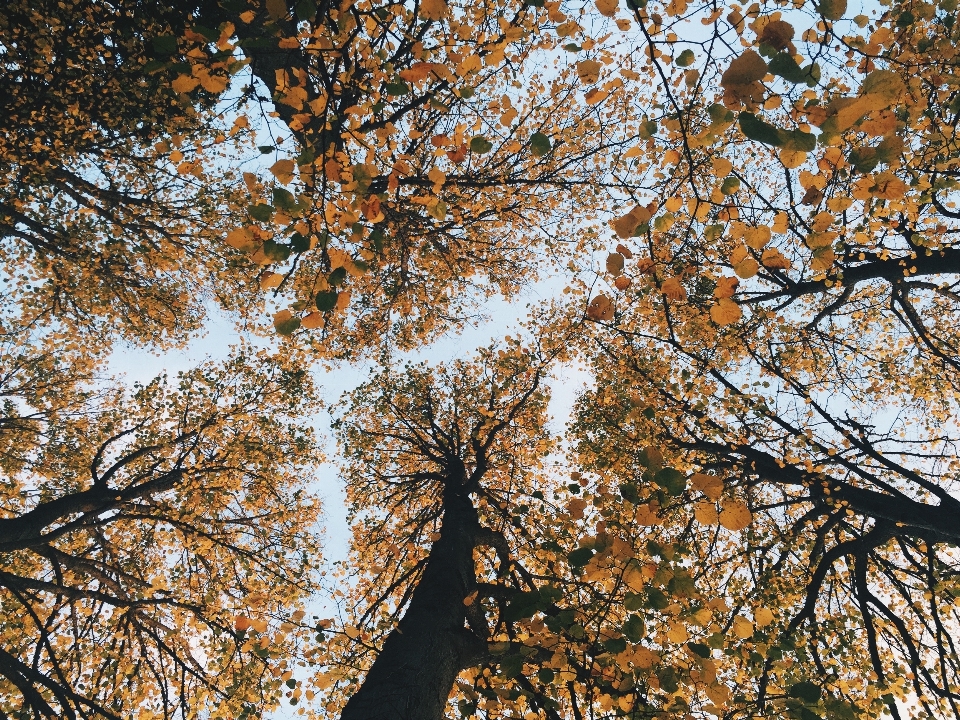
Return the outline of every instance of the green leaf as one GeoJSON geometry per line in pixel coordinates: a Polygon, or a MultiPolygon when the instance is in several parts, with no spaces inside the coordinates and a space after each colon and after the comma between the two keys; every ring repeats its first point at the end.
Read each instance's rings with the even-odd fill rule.
{"type": "Polygon", "coordinates": [[[739,116],[739,122],[741,130],[747,138],[769,145],[780,147],[785,143],[780,129],[758,118],[753,113],[743,112],[739,116]]]}
{"type": "Polygon", "coordinates": [[[632,642],[639,642],[645,635],[645,625],[641,616],[636,614],[631,614],[624,623],[621,629],[622,634],[632,642]]]}
{"type": "Polygon", "coordinates": [[[490,152],[493,148],[492,142],[481,136],[476,136],[471,139],[469,146],[472,152],[480,154],[485,154],[490,152]]]}
{"type": "Polygon", "coordinates": [[[640,125],[638,132],[638,136],[642,139],[648,139],[657,133],[658,129],[658,123],[654,120],[647,120],[640,125]]]}
{"type": "Polygon", "coordinates": [[[291,237],[291,241],[290,245],[294,253],[301,253],[306,251],[309,249],[310,241],[308,237],[298,232],[294,232],[291,237]]]}
{"type": "Polygon", "coordinates": [[[220,33],[216,29],[206,26],[198,24],[194,24],[191,28],[193,31],[203,36],[208,42],[214,42],[218,40],[220,33]]]}
{"type": "Polygon", "coordinates": [[[381,229],[377,228],[372,231],[369,238],[378,253],[382,253],[384,246],[385,235],[381,229]]]}
{"type": "Polygon", "coordinates": [[[568,561],[571,566],[580,567],[585,566],[591,559],[594,553],[593,549],[587,548],[579,548],[568,553],[568,561]]]}
{"type": "Polygon", "coordinates": [[[732,175],[725,178],[722,183],[720,189],[722,194],[726,196],[732,195],[738,191],[741,185],[740,179],[732,175]]]}
{"type": "Polygon", "coordinates": [[[298,19],[305,21],[312,21],[317,13],[317,6],[315,0],[300,0],[296,5],[295,9],[298,19]]]}
{"type": "Polygon", "coordinates": [[[505,655],[500,660],[500,669],[503,675],[509,678],[519,677],[522,673],[523,661],[523,657],[518,654],[505,655]]]}
{"type": "Polygon", "coordinates": [[[540,608],[541,597],[539,592],[535,591],[517,593],[512,599],[510,603],[504,611],[504,620],[509,621],[515,621],[526,618],[532,617],[540,608]]]}
{"type": "Polygon", "coordinates": [[[549,137],[543,133],[537,132],[532,135],[530,139],[531,154],[536,157],[541,157],[549,153],[552,148],[552,145],[549,137]]]}
{"type": "Polygon", "coordinates": [[[691,49],[684,49],[674,62],[678,67],[688,67],[695,61],[695,55],[691,49]]]}
{"type": "Polygon", "coordinates": [[[390,82],[385,84],[385,88],[388,95],[393,96],[400,96],[408,94],[410,91],[409,85],[406,83],[401,81],[399,82],[390,82]]]}
{"type": "Polygon", "coordinates": [[[637,504],[640,501],[637,484],[633,483],[623,483],[619,485],[619,492],[624,499],[637,504]]]}
{"type": "Polygon", "coordinates": [[[692,652],[702,658],[706,659],[711,657],[711,648],[705,644],[693,642],[688,642],[687,646],[692,652]]]}
{"type": "Polygon", "coordinates": [[[792,55],[785,52],[781,52],[774,56],[771,60],[768,66],[768,71],[794,84],[805,83],[807,80],[807,74],[794,59],[792,55]]]}
{"type": "Polygon", "coordinates": [[[627,642],[622,638],[612,638],[601,643],[606,651],[612,654],[618,654],[624,652],[627,646],[627,642]]]}
{"type": "Polygon", "coordinates": [[[178,49],[178,44],[176,36],[170,35],[166,35],[162,36],[159,36],[152,39],[152,45],[154,49],[158,54],[171,55],[177,53],[178,49]]]}
{"type": "Polygon", "coordinates": [[[269,221],[274,212],[274,207],[267,204],[259,203],[261,204],[251,205],[248,208],[248,212],[253,219],[263,222],[269,221]]]}
{"type": "Polygon", "coordinates": [[[293,315],[286,319],[274,321],[274,325],[277,332],[282,335],[290,335],[300,327],[301,321],[299,317],[295,315],[293,315]]]}
{"type": "Polygon", "coordinates": [[[315,158],[314,150],[310,147],[304,147],[296,160],[297,165],[300,166],[308,165],[314,162],[315,158]]]}
{"type": "Polygon", "coordinates": [[[801,681],[791,686],[789,690],[790,697],[797,698],[806,703],[814,704],[819,701],[822,693],[821,688],[817,685],[809,681],[801,681]]]}
{"type": "Polygon", "coordinates": [[[794,151],[811,152],[816,146],[817,139],[815,135],[799,130],[791,131],[780,131],[780,135],[783,142],[783,147],[788,150],[794,151]]]}
{"type": "Polygon", "coordinates": [[[344,267],[338,267],[332,271],[328,277],[328,282],[332,287],[336,287],[342,284],[346,280],[347,272],[344,267]]]}
{"type": "Polygon", "coordinates": [[[293,678],[289,678],[285,683],[285,684],[288,688],[292,689],[296,688],[297,684],[297,680],[293,678]]]}
{"type": "Polygon", "coordinates": [[[555,675],[554,671],[550,668],[542,668],[538,671],[537,676],[540,682],[544,684],[549,684],[553,682],[555,675]]]}
{"type": "Polygon", "coordinates": [[[317,309],[323,312],[329,312],[335,309],[339,294],[337,291],[333,290],[319,291],[316,296],[315,302],[317,309]]]}
{"type": "Polygon", "coordinates": [[[661,689],[662,689],[669,693],[677,692],[679,685],[676,671],[673,667],[667,666],[659,669],[656,675],[660,683],[661,689]]]}
{"type": "Polygon", "coordinates": [[[646,600],[644,595],[630,592],[626,592],[624,599],[624,608],[630,611],[637,611],[646,607],[646,600]]]}
{"type": "Polygon", "coordinates": [[[823,17],[829,20],[840,20],[847,9],[847,0],[819,0],[819,10],[823,17]]]}
{"type": "Polygon", "coordinates": [[[459,88],[458,92],[459,96],[463,99],[468,99],[472,98],[475,94],[474,88],[467,86],[459,88]]]}
{"type": "Polygon", "coordinates": [[[665,468],[656,473],[655,480],[658,485],[665,490],[672,496],[678,496],[683,493],[686,488],[686,476],[682,473],[672,468],[665,468]]]}
{"type": "Polygon", "coordinates": [[[278,243],[272,240],[266,240],[263,245],[262,250],[265,256],[272,262],[280,263],[286,261],[289,257],[291,253],[291,247],[287,245],[278,243]]]}
{"type": "Polygon", "coordinates": [[[731,123],[734,119],[734,113],[721,104],[715,103],[708,108],[708,114],[711,119],[712,124],[731,123]]]}
{"type": "Polygon", "coordinates": [[[295,196],[289,191],[280,187],[275,187],[272,193],[274,206],[288,212],[296,210],[297,206],[295,196]]]}
{"type": "Polygon", "coordinates": [[[661,610],[667,607],[671,603],[667,597],[663,592],[656,588],[649,588],[646,594],[646,607],[656,610],[661,610]]]}

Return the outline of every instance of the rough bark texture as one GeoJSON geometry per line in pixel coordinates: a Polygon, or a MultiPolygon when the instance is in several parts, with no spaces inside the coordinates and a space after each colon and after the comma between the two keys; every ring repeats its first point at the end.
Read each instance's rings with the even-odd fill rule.
{"type": "Polygon", "coordinates": [[[395,630],[390,634],[361,687],[347,704],[341,716],[342,720],[442,720],[449,693],[459,672],[486,653],[486,642],[465,627],[467,609],[462,600],[476,589],[473,551],[480,528],[476,512],[467,493],[448,492],[444,499],[444,517],[439,540],[432,547],[426,568],[413,594],[408,608],[395,630]]]}

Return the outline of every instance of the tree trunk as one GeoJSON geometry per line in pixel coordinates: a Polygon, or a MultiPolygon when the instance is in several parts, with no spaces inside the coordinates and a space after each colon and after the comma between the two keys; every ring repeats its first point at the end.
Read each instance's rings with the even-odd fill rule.
{"type": "Polygon", "coordinates": [[[397,626],[390,634],[361,687],[345,706],[341,720],[442,720],[449,693],[459,672],[486,653],[486,642],[465,627],[467,609],[462,600],[477,588],[473,552],[479,527],[476,511],[467,495],[448,492],[444,499],[444,514],[440,536],[431,549],[426,568],[411,598],[410,604],[397,626]]]}

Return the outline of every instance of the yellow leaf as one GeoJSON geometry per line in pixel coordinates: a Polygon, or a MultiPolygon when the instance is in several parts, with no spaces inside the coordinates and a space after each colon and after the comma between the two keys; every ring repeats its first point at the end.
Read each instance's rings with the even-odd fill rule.
{"type": "Polygon", "coordinates": [[[478,596],[478,591],[475,590],[463,599],[463,604],[468,607],[473,605],[476,600],[478,596]]]}
{"type": "Polygon", "coordinates": [[[250,230],[243,228],[237,228],[228,233],[225,240],[227,244],[235,248],[244,252],[254,252],[259,246],[250,230]]]}
{"type": "Polygon", "coordinates": [[[754,619],[757,626],[762,628],[770,624],[774,618],[772,611],[767,608],[759,608],[754,613],[754,619]]]}
{"type": "Polygon", "coordinates": [[[624,256],[619,253],[609,253],[606,259],[605,265],[607,272],[615,276],[618,276],[622,274],[624,267],[625,260],[624,256]]]}
{"type": "Polygon", "coordinates": [[[789,215],[785,212],[778,212],[775,217],[772,229],[773,233],[782,234],[786,232],[789,226],[789,215]]]}
{"type": "Polygon", "coordinates": [[[421,0],[420,7],[420,13],[423,18],[430,20],[438,20],[445,16],[449,13],[449,8],[445,0],[421,0]]]}
{"type": "Polygon", "coordinates": [[[817,214],[811,221],[811,229],[816,233],[821,233],[827,230],[834,222],[835,218],[831,213],[823,211],[817,214]]]}
{"type": "Polygon", "coordinates": [[[584,97],[586,103],[590,105],[598,104],[608,97],[609,92],[597,89],[591,89],[584,97]]]}
{"type": "Polygon", "coordinates": [[[733,622],[733,629],[736,636],[742,639],[746,639],[752,637],[754,630],[754,626],[748,619],[738,615],[733,622]]]}
{"type": "Polygon", "coordinates": [[[737,322],[742,316],[742,312],[739,305],[734,301],[724,297],[711,307],[710,312],[711,319],[718,325],[727,325],[737,322]]]}
{"type": "Polygon", "coordinates": [[[717,282],[714,292],[714,297],[720,299],[727,298],[731,298],[735,293],[739,284],[739,280],[734,277],[721,277],[717,282]]]}
{"type": "Polygon", "coordinates": [[[790,169],[796,168],[803,164],[807,156],[807,152],[785,149],[781,149],[779,155],[780,159],[784,166],[790,169]]]}
{"type": "Polygon", "coordinates": [[[671,642],[678,643],[686,642],[689,636],[685,625],[682,622],[674,620],[671,624],[667,633],[667,637],[671,642]]]}
{"type": "Polygon", "coordinates": [[[888,172],[874,174],[873,184],[870,188],[870,192],[873,196],[884,199],[895,200],[905,197],[908,187],[905,182],[888,172]]]}
{"type": "Polygon", "coordinates": [[[681,159],[681,154],[676,150],[672,149],[665,152],[663,156],[664,162],[665,164],[674,165],[678,164],[681,159]]]}
{"type": "Polygon", "coordinates": [[[701,502],[694,505],[694,517],[700,524],[707,525],[715,525],[719,524],[719,513],[714,504],[707,502],[701,502]]]}
{"type": "Polygon", "coordinates": [[[600,14],[606,17],[614,17],[617,13],[619,6],[618,0],[595,0],[596,7],[600,14]]]}
{"type": "Polygon", "coordinates": [[[446,179],[446,175],[443,171],[436,167],[430,170],[427,176],[430,181],[436,185],[442,185],[446,179]]]}
{"type": "Polygon", "coordinates": [[[791,267],[790,261],[776,248],[769,248],[763,251],[761,258],[762,265],[770,269],[780,269],[785,270],[791,267]]]}
{"type": "Polygon", "coordinates": [[[599,78],[600,72],[603,66],[601,62],[593,60],[584,60],[576,64],[576,69],[579,80],[586,84],[591,84],[596,83],[599,78]]]}
{"type": "Polygon", "coordinates": [[[314,311],[309,313],[301,319],[301,327],[308,329],[316,329],[323,326],[324,320],[324,313],[314,311]]]}
{"type": "Polygon", "coordinates": [[[703,473],[695,473],[690,477],[690,481],[694,488],[700,491],[710,499],[715,501],[721,497],[723,490],[723,483],[722,479],[716,476],[703,473]]]}
{"type": "Polygon", "coordinates": [[[747,50],[732,61],[729,67],[723,74],[721,80],[722,87],[727,88],[733,86],[744,86],[760,80],[764,77],[767,71],[767,65],[760,55],[752,50],[747,50]]]}
{"type": "Polygon", "coordinates": [[[660,658],[658,654],[644,647],[638,647],[633,651],[632,658],[634,664],[643,669],[649,668],[659,662],[660,658]]]}
{"type": "Polygon", "coordinates": [[[294,178],[293,172],[295,168],[295,164],[294,160],[284,159],[275,162],[268,170],[276,177],[278,181],[285,185],[290,183],[294,178]]]}
{"type": "Polygon", "coordinates": [[[260,280],[260,287],[265,290],[277,287],[283,282],[283,275],[275,272],[270,272],[263,275],[260,280]]]}
{"type": "Polygon", "coordinates": [[[205,75],[199,79],[202,87],[209,92],[218,94],[224,91],[227,86],[229,81],[228,77],[219,75],[205,75]]]}
{"type": "Polygon", "coordinates": [[[661,520],[657,514],[657,506],[648,504],[643,504],[638,506],[635,513],[634,520],[638,525],[645,526],[651,526],[659,524],[661,520]]]}
{"type": "Polygon", "coordinates": [[[180,75],[172,81],[171,85],[175,92],[180,93],[188,93],[195,89],[199,84],[199,80],[191,75],[180,75]]]}
{"type": "Polygon", "coordinates": [[[825,271],[832,267],[836,257],[832,247],[824,247],[818,248],[813,252],[813,256],[811,260],[811,269],[817,272],[825,271]]]}
{"type": "Polygon", "coordinates": [[[680,301],[684,300],[687,296],[686,291],[682,285],[678,277],[671,277],[664,281],[660,289],[664,296],[671,300],[680,301]]]}
{"type": "Polygon", "coordinates": [[[681,197],[673,196],[666,201],[664,207],[669,212],[676,212],[682,207],[683,203],[681,197]]]}
{"type": "Polygon", "coordinates": [[[649,221],[652,216],[652,212],[647,208],[638,205],[625,215],[618,219],[611,222],[611,226],[620,238],[628,238],[634,235],[637,229],[641,224],[649,221]]]}
{"type": "Polygon", "coordinates": [[[755,276],[759,270],[759,263],[752,257],[747,257],[733,265],[734,272],[741,278],[748,279],[755,276]]]}
{"type": "Polygon", "coordinates": [[[712,161],[712,170],[717,177],[725,177],[730,174],[733,168],[732,162],[725,158],[721,157],[715,157],[712,161]]]}
{"type": "Polygon", "coordinates": [[[725,528],[732,531],[739,531],[747,528],[753,519],[748,507],[744,503],[734,500],[728,500],[722,504],[720,516],[720,524],[725,528]]]}
{"type": "Polygon", "coordinates": [[[586,501],[581,498],[577,497],[571,499],[567,504],[567,511],[571,518],[578,520],[583,519],[584,515],[584,511],[587,505],[586,501]]]}
{"type": "Polygon", "coordinates": [[[588,305],[586,313],[589,318],[598,321],[608,321],[612,319],[614,315],[614,310],[613,305],[610,299],[601,293],[595,297],[588,305]]]}
{"type": "Polygon", "coordinates": [[[344,632],[349,638],[354,639],[360,636],[360,630],[353,626],[348,626],[344,628],[344,632]]]}
{"type": "Polygon", "coordinates": [[[838,236],[837,231],[830,231],[826,232],[814,232],[809,234],[805,241],[808,247],[815,249],[823,247],[829,247],[838,236]]]}

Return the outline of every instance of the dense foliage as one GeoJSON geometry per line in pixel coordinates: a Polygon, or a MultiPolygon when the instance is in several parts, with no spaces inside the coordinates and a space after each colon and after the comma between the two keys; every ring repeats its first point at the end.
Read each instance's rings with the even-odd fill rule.
{"type": "Polygon", "coordinates": [[[791,717],[795,718],[960,717],[960,497],[957,486],[960,255],[958,198],[960,97],[955,0],[848,7],[846,0],[705,4],[686,0],[329,2],[101,2],[7,3],[0,12],[0,248],[4,293],[0,435],[0,717],[255,717],[288,702],[303,716],[358,718],[791,717]],[[319,556],[322,516],[313,491],[321,454],[310,424],[319,404],[311,370],[361,358],[378,367],[332,410],[353,532],[349,557],[328,573],[319,556]],[[224,360],[132,387],[105,375],[111,351],[132,344],[160,352],[195,340],[214,312],[227,316],[247,339],[224,360]],[[512,335],[448,365],[401,365],[403,354],[474,321],[493,297],[542,299],[512,335]],[[573,363],[592,376],[563,428],[548,418],[549,390],[573,363]],[[338,616],[318,617],[310,608],[326,592],[338,616]]]}

